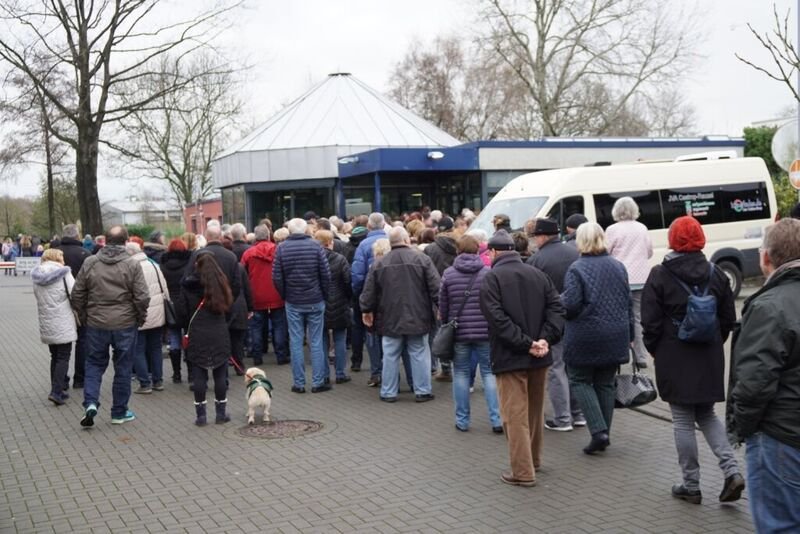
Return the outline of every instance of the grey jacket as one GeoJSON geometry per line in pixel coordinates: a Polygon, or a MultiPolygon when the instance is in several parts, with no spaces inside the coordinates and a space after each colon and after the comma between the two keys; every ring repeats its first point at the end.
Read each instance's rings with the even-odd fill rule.
{"type": "Polygon", "coordinates": [[[78,313],[81,324],[104,330],[117,330],[142,326],[145,322],[150,301],[150,294],[139,262],[132,258],[122,246],[106,245],[96,254],[85,261],[78,275],[71,297],[72,308],[78,313]]]}

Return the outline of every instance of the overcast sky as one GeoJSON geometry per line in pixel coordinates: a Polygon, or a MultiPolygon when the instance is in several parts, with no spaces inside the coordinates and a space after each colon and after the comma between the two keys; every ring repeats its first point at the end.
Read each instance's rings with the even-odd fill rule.
{"type": "MultiPolygon", "coordinates": [[[[254,119],[265,120],[271,114],[332,72],[349,72],[379,90],[385,89],[390,70],[402,58],[412,39],[429,40],[438,35],[459,34],[470,35],[474,26],[476,5],[475,0],[338,0],[294,0],[290,2],[252,0],[231,35],[231,45],[253,65],[246,91],[247,109],[254,119]]],[[[687,100],[696,107],[697,133],[741,136],[742,128],[756,121],[771,119],[793,104],[787,88],[744,65],[733,56],[737,52],[765,65],[769,59],[748,32],[746,23],[764,31],[772,27],[772,9],[770,0],[702,0],[701,5],[704,14],[699,22],[707,39],[697,50],[702,57],[685,84],[687,100]]],[[[29,173],[14,184],[0,183],[0,194],[36,194],[36,173],[29,173]]],[[[134,186],[101,179],[100,188],[101,199],[124,198],[134,186]]],[[[792,0],[777,0],[780,14],[795,5],[792,0]]],[[[696,0],[672,0],[671,4],[696,5],[696,0]]]]}

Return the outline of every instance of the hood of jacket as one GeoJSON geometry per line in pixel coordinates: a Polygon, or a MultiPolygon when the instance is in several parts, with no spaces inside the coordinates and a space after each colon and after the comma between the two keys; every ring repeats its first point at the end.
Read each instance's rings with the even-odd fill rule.
{"type": "Polygon", "coordinates": [[[67,273],[71,272],[70,267],[62,265],[56,262],[49,261],[45,261],[36,266],[31,272],[31,278],[33,283],[40,286],[49,285],[59,281],[66,276],[67,273]]]}
{"type": "Polygon", "coordinates": [[[482,269],[485,265],[479,254],[470,254],[464,253],[457,256],[454,261],[453,267],[460,272],[472,274],[482,269]]]}
{"type": "Polygon", "coordinates": [[[450,236],[444,235],[440,235],[435,238],[435,242],[446,254],[453,255],[457,254],[457,249],[455,240],[450,236]]]}
{"type": "Polygon", "coordinates": [[[168,269],[178,269],[184,267],[190,258],[192,253],[188,250],[184,251],[177,250],[175,251],[171,251],[165,252],[161,259],[161,264],[168,269]]]}
{"type": "Polygon", "coordinates": [[[77,246],[81,247],[83,246],[82,242],[76,239],[68,237],[62,237],[60,241],[60,246],[70,245],[73,246],[77,246]]]}
{"type": "Polygon", "coordinates": [[[131,257],[125,248],[125,247],[118,245],[106,245],[99,250],[96,255],[99,261],[109,265],[116,264],[131,257]]]}
{"type": "Polygon", "coordinates": [[[367,237],[368,233],[364,231],[364,233],[357,235],[351,235],[349,239],[349,243],[354,247],[357,248],[360,243],[367,237]]]}
{"type": "Polygon", "coordinates": [[[255,243],[248,251],[250,256],[269,262],[273,262],[278,247],[270,241],[264,240],[255,243]]]}
{"type": "Polygon", "coordinates": [[[709,278],[709,271],[708,262],[703,252],[681,253],[670,252],[664,259],[663,266],[673,274],[689,285],[696,285],[702,288],[706,285],[709,278]]]}
{"type": "Polygon", "coordinates": [[[168,250],[167,246],[163,245],[159,243],[149,242],[145,242],[143,248],[143,250],[147,250],[158,251],[166,252],[168,250]]]}

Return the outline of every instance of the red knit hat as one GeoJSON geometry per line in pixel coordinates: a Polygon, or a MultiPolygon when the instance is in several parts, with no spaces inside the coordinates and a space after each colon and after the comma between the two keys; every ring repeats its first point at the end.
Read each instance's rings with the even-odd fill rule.
{"type": "Polygon", "coordinates": [[[674,220],[669,228],[668,235],[668,243],[670,248],[675,251],[684,253],[701,251],[705,247],[706,239],[701,224],[694,218],[690,216],[683,216],[674,220]]]}

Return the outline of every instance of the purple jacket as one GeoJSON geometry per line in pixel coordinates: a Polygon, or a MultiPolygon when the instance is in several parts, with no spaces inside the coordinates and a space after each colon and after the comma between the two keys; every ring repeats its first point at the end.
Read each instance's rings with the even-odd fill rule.
{"type": "Polygon", "coordinates": [[[484,278],[490,269],[485,266],[481,258],[475,254],[460,254],[455,259],[453,265],[444,271],[440,287],[439,302],[440,312],[443,324],[454,318],[465,297],[465,292],[472,276],[478,271],[478,274],[474,281],[466,304],[461,314],[458,318],[458,328],[456,334],[456,341],[465,342],[489,341],[488,324],[480,308],[480,289],[484,278]]]}

